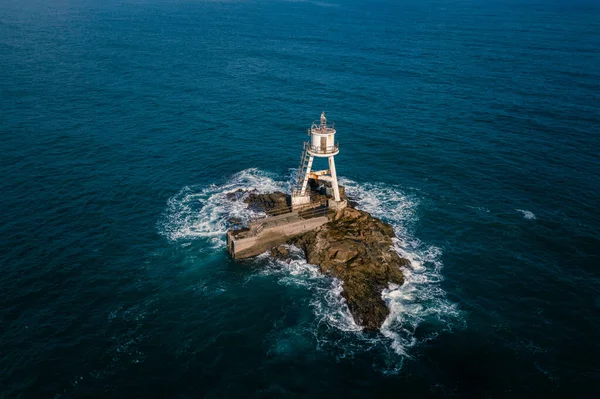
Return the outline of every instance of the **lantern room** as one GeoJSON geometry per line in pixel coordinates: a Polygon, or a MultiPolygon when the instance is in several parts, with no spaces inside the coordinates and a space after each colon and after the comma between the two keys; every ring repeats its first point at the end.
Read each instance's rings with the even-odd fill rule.
{"type": "Polygon", "coordinates": [[[339,153],[339,146],[337,142],[335,142],[335,135],[336,131],[333,125],[327,127],[327,120],[323,111],[320,117],[320,124],[313,123],[309,132],[311,138],[310,145],[307,149],[310,155],[317,157],[328,157],[336,155],[339,153]]]}

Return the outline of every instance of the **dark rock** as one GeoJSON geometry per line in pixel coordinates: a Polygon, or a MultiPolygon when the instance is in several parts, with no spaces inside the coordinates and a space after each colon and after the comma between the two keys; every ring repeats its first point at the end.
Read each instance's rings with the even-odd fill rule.
{"type": "MultiPolygon", "coordinates": [[[[330,197],[326,195],[327,190],[331,188],[331,182],[327,181],[323,181],[317,180],[311,178],[308,182],[308,186],[311,191],[311,199],[314,201],[327,201],[330,197]]],[[[346,199],[345,191],[345,187],[341,185],[338,185],[341,200],[346,199]]]]}
{"type": "Polygon", "coordinates": [[[269,214],[283,213],[291,211],[290,207],[291,205],[291,196],[280,192],[273,192],[275,193],[263,194],[250,193],[244,202],[248,204],[250,209],[258,211],[263,211],[269,214]]]}
{"type": "Polygon", "coordinates": [[[332,221],[295,239],[294,243],[304,250],[309,263],[318,265],[322,272],[340,279],[343,283],[343,295],[356,322],[368,330],[378,330],[390,312],[381,296],[382,292],[390,283],[401,285],[404,280],[401,267],[409,264],[408,260],[402,258],[391,249],[394,233],[391,226],[365,212],[356,209],[346,208],[338,213],[332,221]]]}
{"type": "Polygon", "coordinates": [[[232,192],[226,193],[226,198],[229,200],[233,201],[237,201],[245,192],[243,189],[239,189],[237,190],[232,192]]]}
{"type": "Polygon", "coordinates": [[[243,224],[243,220],[240,218],[234,217],[232,217],[228,219],[228,222],[233,225],[241,225],[243,224]]]}
{"type": "Polygon", "coordinates": [[[355,208],[359,205],[358,202],[353,199],[354,198],[347,197],[347,202],[349,207],[354,208],[355,208]]]}
{"type": "Polygon", "coordinates": [[[290,252],[285,246],[281,245],[271,249],[270,253],[272,257],[282,260],[290,260],[290,252]]]}

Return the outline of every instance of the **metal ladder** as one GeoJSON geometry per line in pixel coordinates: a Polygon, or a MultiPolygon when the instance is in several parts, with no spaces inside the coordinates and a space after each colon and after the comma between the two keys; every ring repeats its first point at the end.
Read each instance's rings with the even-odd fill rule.
{"type": "Polygon", "coordinates": [[[307,179],[306,174],[307,169],[309,166],[311,157],[308,151],[308,144],[310,143],[305,142],[304,144],[303,151],[299,167],[298,166],[297,185],[296,194],[300,194],[305,181],[307,179]]]}

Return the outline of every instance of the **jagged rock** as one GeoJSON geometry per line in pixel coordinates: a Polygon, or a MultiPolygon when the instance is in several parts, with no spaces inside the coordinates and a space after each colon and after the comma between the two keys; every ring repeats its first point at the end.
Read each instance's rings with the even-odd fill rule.
{"type": "Polygon", "coordinates": [[[293,240],[294,244],[302,248],[306,255],[308,262],[319,266],[322,272],[334,276],[343,282],[343,295],[356,322],[368,330],[378,330],[390,312],[381,296],[382,290],[392,283],[400,285],[404,281],[401,267],[408,265],[409,261],[400,257],[391,247],[394,234],[391,226],[365,212],[347,207],[338,213],[332,221],[293,240]]]}
{"type": "Polygon", "coordinates": [[[251,209],[258,211],[263,211],[269,213],[276,213],[279,211],[288,211],[291,204],[291,196],[280,192],[273,192],[275,193],[263,194],[250,193],[244,202],[248,204],[251,209]]]}
{"type": "MultiPolygon", "coordinates": [[[[389,310],[382,298],[382,291],[391,283],[401,285],[404,280],[401,267],[409,265],[409,261],[400,257],[392,248],[393,229],[390,225],[362,211],[349,207],[338,212],[332,220],[316,229],[295,237],[288,242],[303,249],[308,262],[319,266],[322,272],[337,278],[343,282],[343,295],[356,322],[367,330],[378,330],[389,314],[389,310]]],[[[273,215],[290,210],[291,197],[281,192],[262,194],[250,192],[244,201],[252,209],[273,215]]],[[[280,245],[271,250],[271,255],[276,258],[289,261],[290,253],[285,246],[280,245]]],[[[315,188],[315,182],[311,182],[311,199],[328,198],[315,188]]],[[[236,197],[247,194],[234,192],[236,197]]]]}
{"type": "Polygon", "coordinates": [[[242,189],[238,189],[238,190],[231,192],[226,193],[226,197],[228,200],[235,201],[236,201],[246,192],[242,189]]]}
{"type": "Polygon", "coordinates": [[[290,252],[285,246],[281,245],[271,249],[270,253],[272,257],[282,260],[289,260],[290,252]]]}
{"type": "Polygon", "coordinates": [[[236,217],[232,217],[228,219],[228,222],[232,225],[238,225],[238,226],[243,224],[243,220],[240,218],[236,217]]]}
{"type": "MultiPolygon", "coordinates": [[[[317,180],[310,178],[308,182],[308,186],[311,191],[311,200],[320,202],[321,201],[326,201],[331,197],[326,195],[327,189],[331,189],[331,182],[317,180]]],[[[347,199],[345,192],[345,186],[339,185],[338,187],[340,194],[341,201],[347,199]]]]}

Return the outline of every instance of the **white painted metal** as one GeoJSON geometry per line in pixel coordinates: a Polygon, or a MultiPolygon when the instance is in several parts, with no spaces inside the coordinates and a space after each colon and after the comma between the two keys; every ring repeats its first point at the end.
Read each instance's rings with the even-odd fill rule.
{"type": "Polygon", "coordinates": [[[310,156],[306,169],[306,170],[300,194],[300,196],[304,196],[306,194],[306,190],[312,165],[314,160],[314,156],[310,156]]]}
{"type": "Polygon", "coordinates": [[[327,126],[327,120],[323,112],[320,118],[320,124],[313,123],[310,130],[311,139],[307,149],[310,154],[317,157],[327,157],[338,154],[339,150],[338,146],[335,142],[335,135],[336,131],[333,126],[327,126]]]}
{"type": "Polygon", "coordinates": [[[332,182],[332,186],[334,194],[334,198],[336,202],[340,202],[340,197],[339,188],[338,184],[334,158],[333,156],[332,156],[328,158],[331,174],[332,182]]]}
{"type": "Polygon", "coordinates": [[[339,147],[335,140],[336,129],[332,125],[327,127],[327,120],[323,111],[320,117],[319,124],[313,123],[309,132],[310,140],[305,146],[299,170],[298,183],[297,189],[293,190],[292,195],[292,207],[304,204],[310,202],[310,193],[307,193],[308,182],[310,177],[317,177],[321,180],[330,181],[334,199],[337,204],[341,201],[335,166],[334,156],[339,153],[339,147]],[[311,169],[315,157],[324,158],[328,158],[329,170],[316,171],[311,173],[311,169]]]}

